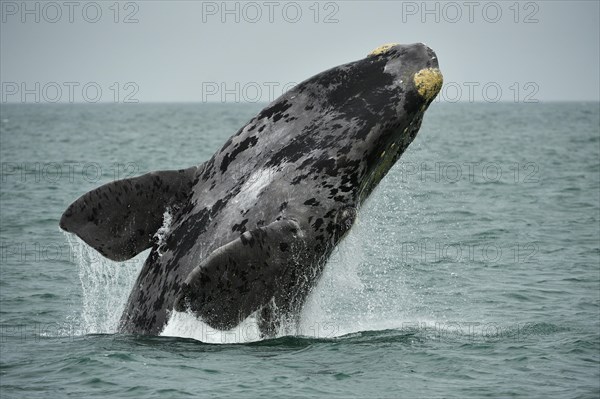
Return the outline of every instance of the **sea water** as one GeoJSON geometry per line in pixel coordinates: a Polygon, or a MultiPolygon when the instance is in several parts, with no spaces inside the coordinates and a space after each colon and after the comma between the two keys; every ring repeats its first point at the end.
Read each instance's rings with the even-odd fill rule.
{"type": "Polygon", "coordinates": [[[317,287],[307,301],[298,326],[282,330],[276,339],[261,340],[253,317],[231,331],[216,331],[187,313],[175,313],[160,337],[115,334],[119,318],[147,251],[126,262],[107,261],[75,237],[61,232],[57,224],[62,213],[75,198],[102,184],[156,170],[183,168],[205,161],[264,105],[260,104],[10,105],[1,104],[0,129],[1,181],[0,190],[0,398],[107,397],[334,397],[598,397],[600,393],[600,113],[598,103],[493,104],[461,103],[433,103],[417,137],[360,211],[355,226],[334,252],[317,287]]]}

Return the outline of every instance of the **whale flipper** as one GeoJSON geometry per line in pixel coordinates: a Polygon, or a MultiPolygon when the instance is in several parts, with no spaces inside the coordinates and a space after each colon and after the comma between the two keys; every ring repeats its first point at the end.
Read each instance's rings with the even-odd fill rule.
{"type": "Polygon", "coordinates": [[[75,234],[110,260],[121,261],[129,259],[151,246],[155,232],[160,228],[163,222],[163,215],[167,207],[176,205],[188,197],[198,167],[193,167],[187,169],[151,172],[141,176],[112,182],[97,188],[85,194],[71,204],[63,214],[60,221],[60,227],[64,230],[75,234]]]}
{"type": "Polygon", "coordinates": [[[182,311],[189,309],[211,325],[223,329],[229,329],[234,327],[252,313],[264,306],[275,294],[276,290],[286,275],[293,274],[305,255],[304,234],[298,223],[294,220],[284,219],[242,234],[239,238],[217,249],[189,274],[182,286],[181,292],[175,303],[175,310],[182,311]]]}

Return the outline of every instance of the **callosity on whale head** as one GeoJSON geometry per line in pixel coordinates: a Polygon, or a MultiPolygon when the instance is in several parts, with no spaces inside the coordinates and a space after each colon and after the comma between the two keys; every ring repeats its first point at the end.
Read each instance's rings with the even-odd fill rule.
{"type": "Polygon", "coordinates": [[[303,303],[318,280],[333,249],[353,224],[357,210],[416,136],[425,111],[441,88],[442,78],[434,52],[422,43],[408,45],[391,44],[378,47],[363,59],[326,70],[299,84],[269,105],[231,137],[209,160],[198,166],[176,171],[160,171],[107,184],[82,196],[66,210],[60,222],[61,228],[77,235],[108,258],[118,260],[128,259],[145,249],[152,248],[136,282],[121,320],[121,332],[159,334],[173,311],[191,311],[214,328],[225,329],[233,327],[256,311],[262,335],[272,336],[283,321],[297,321],[303,303]],[[165,209],[171,212],[172,220],[167,232],[163,231],[161,242],[157,242],[155,233],[162,225],[165,209]]]}

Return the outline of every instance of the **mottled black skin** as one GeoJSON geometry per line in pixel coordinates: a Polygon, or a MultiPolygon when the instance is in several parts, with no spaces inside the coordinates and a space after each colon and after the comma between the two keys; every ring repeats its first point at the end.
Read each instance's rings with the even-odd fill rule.
{"type": "MultiPolygon", "coordinates": [[[[316,283],[331,252],[353,223],[357,209],[417,134],[424,113],[430,102],[419,95],[413,81],[414,74],[423,68],[438,67],[434,52],[422,44],[396,45],[384,54],[372,56],[327,70],[301,83],[269,105],[237,132],[206,162],[198,167],[176,172],[180,179],[167,178],[151,184],[160,200],[136,218],[150,218],[135,238],[128,238],[127,245],[112,245],[124,252],[122,256],[104,248],[112,259],[129,258],[145,247],[153,246],[134,287],[121,320],[120,330],[128,333],[159,334],[173,310],[191,309],[212,327],[230,329],[258,309],[263,335],[272,335],[281,319],[296,320],[307,296],[316,283]],[[162,222],[162,212],[168,206],[173,217],[169,232],[160,245],[152,235],[162,222]],[[233,241],[231,245],[209,258],[214,251],[233,241]],[[234,270],[232,277],[222,278],[226,270],[234,270]]],[[[100,217],[89,210],[95,198],[91,197],[66,211],[60,226],[79,235],[75,225],[106,223],[107,217],[100,217]],[[68,222],[78,211],[86,216],[75,222],[68,222]]],[[[153,202],[143,190],[134,194],[145,199],[139,203],[153,202]]],[[[113,219],[129,220],[127,214],[113,219]]]]}

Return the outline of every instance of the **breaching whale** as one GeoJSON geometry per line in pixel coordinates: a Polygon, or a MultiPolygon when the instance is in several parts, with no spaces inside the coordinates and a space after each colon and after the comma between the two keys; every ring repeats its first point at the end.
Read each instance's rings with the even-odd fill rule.
{"type": "Polygon", "coordinates": [[[174,311],[190,311],[212,327],[223,330],[232,328],[255,312],[262,336],[272,336],[283,322],[297,322],[303,303],[318,280],[332,251],[353,224],[357,210],[416,136],[425,111],[441,88],[442,78],[435,53],[422,43],[407,45],[391,44],[378,47],[365,58],[326,70],[299,84],[271,103],[230,138],[208,161],[188,169],[152,172],[138,177],[108,183],[82,196],[68,207],[60,221],[61,229],[75,234],[107,258],[120,261],[129,259],[146,249],[152,248],[135,283],[120,322],[119,330],[126,333],[159,334],[174,311]]]}

